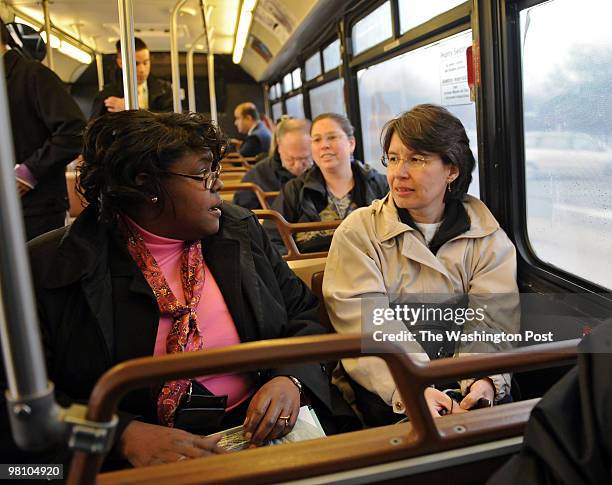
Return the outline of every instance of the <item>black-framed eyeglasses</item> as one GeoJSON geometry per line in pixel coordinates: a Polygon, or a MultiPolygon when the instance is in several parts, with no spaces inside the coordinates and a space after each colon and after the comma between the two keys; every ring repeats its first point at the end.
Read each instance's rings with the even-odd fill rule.
{"type": "Polygon", "coordinates": [[[201,175],[187,174],[169,171],[165,171],[162,173],[179,176],[199,181],[203,184],[206,190],[211,190],[220,176],[221,170],[220,167],[213,171],[209,171],[201,175]]]}

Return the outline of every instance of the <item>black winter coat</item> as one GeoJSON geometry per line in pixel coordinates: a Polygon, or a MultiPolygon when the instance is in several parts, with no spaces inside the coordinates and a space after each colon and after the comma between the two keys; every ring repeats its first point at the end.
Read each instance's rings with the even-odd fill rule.
{"type": "MultiPolygon", "coordinates": [[[[273,156],[265,158],[259,162],[244,175],[241,182],[249,182],[257,184],[264,192],[279,191],[285,183],[296,177],[283,167],[279,154],[276,151],[273,156]]],[[[236,192],[233,199],[234,203],[248,209],[260,209],[261,207],[257,198],[254,192],[249,190],[242,190],[236,192]]]]}
{"type": "Polygon", "coordinates": [[[16,160],[10,163],[25,164],[37,181],[36,187],[21,198],[24,216],[36,216],[60,212],[68,209],[68,203],[65,176],[65,166],[78,156],[81,150],[82,137],[85,121],[82,113],[58,76],[41,63],[25,59],[13,49],[4,54],[5,71],[16,160]]]}
{"type": "Polygon", "coordinates": [[[612,382],[610,378],[612,371],[612,323],[599,325],[579,346],[578,364],[547,392],[532,412],[525,432],[522,449],[486,483],[490,485],[512,485],[516,484],[535,485],[560,484],[571,485],[593,485],[610,483],[612,476],[612,382]]]}
{"type": "MultiPolygon", "coordinates": [[[[172,85],[167,81],[152,76],[148,76],[147,83],[149,102],[149,110],[153,112],[169,112],[173,111],[173,104],[172,85]]],[[[123,84],[119,81],[105,86],[103,90],[96,95],[93,102],[91,114],[91,119],[95,118],[107,113],[107,109],[104,104],[105,99],[112,96],[122,98],[124,97],[123,84]]]]}
{"type": "MultiPolygon", "coordinates": [[[[41,329],[49,378],[54,382],[57,400],[64,405],[74,402],[86,402],[96,381],[109,368],[128,359],[153,355],[160,313],[152,291],[114,229],[98,221],[95,209],[89,205],[71,226],[53,231],[33,240],[29,245],[41,329]]],[[[204,258],[222,293],[242,342],[325,333],[324,328],[317,324],[318,301],[305,284],[295,276],[271,245],[256,218],[248,211],[227,203],[222,210],[220,231],[202,242],[204,258]]],[[[333,415],[344,416],[353,424],[354,414],[332,386],[326,366],[318,364],[300,364],[258,371],[255,377],[262,384],[274,376],[293,375],[301,381],[324,419],[333,415]]],[[[127,424],[137,416],[144,421],[156,423],[156,402],[149,389],[129,393],[119,405],[119,424],[115,437],[116,442],[127,424]]],[[[4,397],[5,382],[0,382],[0,429],[2,456],[6,462],[24,462],[24,455],[15,448],[8,426],[4,397]]],[[[59,463],[67,458],[64,450],[30,459],[59,463]]]]}
{"type": "MultiPolygon", "coordinates": [[[[289,223],[320,221],[320,212],[328,205],[326,184],[321,171],[317,165],[313,165],[310,169],[285,184],[280,194],[273,203],[272,208],[282,214],[289,223]]],[[[352,192],[354,201],[358,207],[368,206],[372,201],[383,198],[389,191],[386,176],[378,172],[370,166],[359,161],[353,161],[351,166],[355,180],[355,185],[352,192]]],[[[331,242],[331,236],[323,236],[298,245],[300,252],[328,251],[331,242]]],[[[265,227],[271,240],[281,253],[286,253],[286,248],[274,224],[267,220],[265,227]]]]}

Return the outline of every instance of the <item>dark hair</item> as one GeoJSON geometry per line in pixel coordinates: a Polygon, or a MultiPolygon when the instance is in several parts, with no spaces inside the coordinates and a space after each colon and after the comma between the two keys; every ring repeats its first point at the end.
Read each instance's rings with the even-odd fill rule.
{"type": "Polygon", "coordinates": [[[197,113],[161,113],[155,114],[145,110],[130,110],[103,115],[89,124],[84,135],[83,158],[78,184],[78,190],[89,204],[97,206],[101,219],[109,221],[117,213],[137,204],[149,201],[153,197],[158,197],[160,208],[165,203],[166,193],[161,182],[165,172],[175,162],[185,155],[191,153],[211,153],[213,164],[218,164],[225,151],[227,141],[218,128],[212,121],[197,113]],[[140,173],[148,176],[144,185],[135,180],[140,173]]]}
{"type": "Polygon", "coordinates": [[[2,19],[0,19],[0,42],[5,45],[9,45],[9,33],[2,19]]]}
{"type": "Polygon", "coordinates": [[[244,116],[249,116],[253,118],[253,119],[257,121],[261,118],[257,109],[254,105],[251,106],[246,106],[241,109],[241,115],[244,116]]]}
{"type": "MultiPolygon", "coordinates": [[[[148,47],[144,41],[140,38],[138,37],[134,37],[135,49],[136,52],[141,50],[148,49],[148,47]]],[[[116,45],[115,43],[117,55],[121,53],[121,40],[119,39],[116,43],[116,45]]]]}
{"type": "Polygon", "coordinates": [[[344,116],[336,113],[329,112],[327,113],[323,113],[319,115],[312,121],[311,128],[312,133],[312,127],[319,121],[325,119],[330,119],[336,122],[341,128],[344,133],[349,137],[354,137],[354,128],[348,119],[344,116]]]}
{"type": "Polygon", "coordinates": [[[469,139],[460,120],[443,107],[431,104],[420,104],[387,122],[382,129],[381,142],[384,153],[387,155],[393,134],[397,134],[404,145],[414,150],[438,154],[442,159],[443,163],[455,165],[459,170],[459,174],[456,180],[450,186],[450,192],[446,192],[446,197],[461,200],[467,192],[472,179],[472,172],[475,166],[475,159],[469,145],[469,139]]]}

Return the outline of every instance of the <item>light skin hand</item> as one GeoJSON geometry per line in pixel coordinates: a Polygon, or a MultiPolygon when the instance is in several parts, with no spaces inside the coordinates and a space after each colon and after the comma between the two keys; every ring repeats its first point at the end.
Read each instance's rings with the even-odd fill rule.
{"type": "Polygon", "coordinates": [[[425,391],[425,398],[432,417],[437,418],[445,414],[440,414],[444,409],[447,413],[458,414],[466,412],[466,410],[462,409],[457,402],[452,400],[447,394],[434,388],[427,388],[425,391]]]}
{"type": "Polygon", "coordinates": [[[121,98],[112,96],[105,99],[104,103],[106,107],[109,112],[117,112],[125,110],[125,103],[124,98],[121,98]]]}
{"type": "Polygon", "coordinates": [[[197,458],[209,455],[227,453],[217,443],[222,435],[207,437],[192,434],[182,430],[136,421],[132,421],[125,429],[121,436],[119,445],[121,454],[135,467],[174,462],[185,459],[197,458]]]}
{"type": "Polygon", "coordinates": [[[300,401],[299,391],[295,384],[287,377],[281,376],[272,379],[260,388],[253,397],[248,407],[244,424],[245,432],[245,438],[258,445],[266,441],[284,436],[291,431],[297,419],[299,413],[300,401]],[[291,416],[286,425],[284,420],[279,419],[280,416],[291,416]]]}
{"type": "Polygon", "coordinates": [[[17,190],[20,197],[22,197],[32,189],[27,185],[18,180],[16,182],[17,186],[17,190]]]}
{"type": "Polygon", "coordinates": [[[488,378],[484,378],[476,381],[470,386],[469,392],[463,399],[460,404],[461,409],[468,410],[475,406],[479,399],[483,398],[488,399],[491,403],[494,401],[495,393],[495,389],[492,381],[488,378]]]}

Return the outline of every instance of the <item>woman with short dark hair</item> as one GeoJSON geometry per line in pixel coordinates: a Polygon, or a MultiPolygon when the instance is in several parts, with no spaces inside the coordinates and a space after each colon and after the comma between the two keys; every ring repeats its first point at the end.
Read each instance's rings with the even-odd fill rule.
{"type": "MultiPolygon", "coordinates": [[[[384,126],[381,138],[390,191],[388,196],[352,213],[335,232],[326,265],[323,292],[332,323],[338,332],[380,331],[399,334],[411,329],[414,340],[403,340],[403,349],[425,360],[468,353],[468,346],[454,345],[447,338],[445,322],[432,322],[427,331],[441,333],[441,343],[428,341],[410,321],[394,317],[373,327],[366,310],[372,303],[378,311],[418,302],[414,295],[430,294],[431,304],[454,302],[467,296],[471,307],[485,300],[490,304],[479,326],[464,325],[463,332],[495,333],[518,330],[515,248],[486,206],[479,200],[467,194],[475,162],[464,127],[459,120],[443,107],[425,104],[419,105],[391,120],[384,126]]],[[[397,421],[405,411],[404,403],[384,362],[372,357],[343,360],[344,367],[354,382],[357,402],[367,424],[378,425],[397,421]]],[[[504,402],[509,399],[509,375],[495,375],[476,380],[467,378],[459,383],[454,395],[431,387],[426,391],[426,398],[433,416],[472,409],[479,403],[504,402]]],[[[423,325],[422,317],[416,324],[423,325]]]]}
{"type": "MultiPolygon", "coordinates": [[[[93,121],[86,131],[79,189],[89,204],[70,227],[55,231],[35,239],[29,247],[49,374],[61,402],[86,401],[97,379],[113,365],[137,357],[211,349],[256,340],[325,333],[317,323],[318,304],[315,296],[291,271],[273,248],[253,213],[231,204],[221,205],[219,169],[226,141],[216,126],[199,114],[155,114],[142,110],[108,114],[93,121]]],[[[296,421],[302,397],[312,401],[324,425],[344,416],[351,420],[352,412],[331,387],[324,366],[311,364],[167,381],[154,389],[133,391],[121,402],[115,449],[134,466],[193,458],[220,451],[214,439],[200,436],[245,423],[246,438],[256,444],[288,434],[296,421]]]]}

